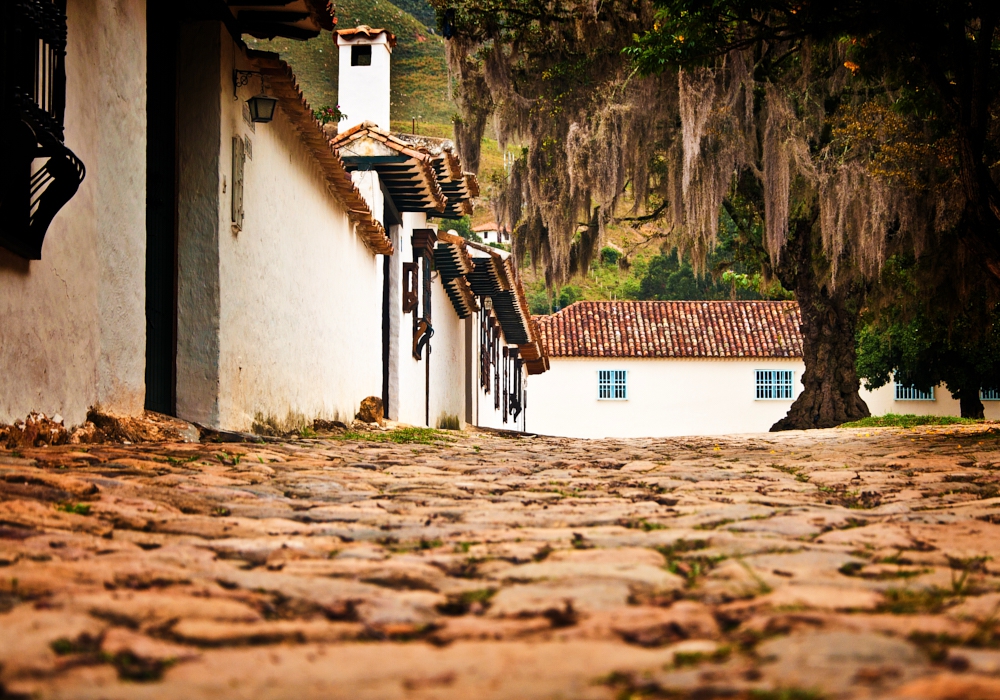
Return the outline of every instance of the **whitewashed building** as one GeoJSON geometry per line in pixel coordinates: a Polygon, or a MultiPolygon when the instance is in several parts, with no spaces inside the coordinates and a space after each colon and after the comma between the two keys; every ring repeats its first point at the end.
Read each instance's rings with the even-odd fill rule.
{"type": "MultiPolygon", "coordinates": [[[[3,64],[3,104],[16,125],[0,133],[9,160],[0,229],[0,422],[9,423],[34,410],[63,415],[68,425],[80,424],[91,407],[129,416],[150,409],[214,427],[245,430],[264,424],[288,430],[318,418],[351,420],[364,397],[382,395],[395,419],[430,425],[470,422],[476,397],[479,317],[490,317],[466,276],[476,269],[461,241],[440,240],[427,217],[457,217],[471,212],[476,180],[464,172],[448,141],[391,138],[378,168],[358,157],[316,122],[289,68],[277,55],[248,49],[243,36],[309,38],[335,27],[330,6],[323,0],[294,0],[280,4],[119,2],[112,6],[68,0],[65,13],[54,0],[28,0],[3,5],[3,64]],[[461,269],[447,270],[449,256],[458,256],[461,269]]],[[[374,144],[388,131],[390,33],[361,28],[341,32],[343,102],[362,122],[342,134],[358,147],[361,134],[374,144]]],[[[517,336],[509,322],[502,342],[539,348],[536,335],[517,336]]],[[[514,309],[519,324],[531,329],[524,304],[514,309]]]]}
{"type": "MultiPolygon", "coordinates": [[[[576,303],[554,314],[537,318],[543,345],[552,369],[532,382],[530,394],[532,409],[527,428],[541,434],[590,438],[701,435],[765,432],[785,414],[802,389],[803,364],[799,306],[794,302],[745,301],[613,301],[576,303]]],[[[873,391],[860,390],[873,415],[904,414],[960,415],[958,402],[941,386],[924,396],[908,387],[889,385],[873,391]]],[[[1000,401],[984,401],[987,418],[1000,418],[1000,401]]]]}
{"type": "Polygon", "coordinates": [[[497,244],[510,245],[511,241],[510,234],[505,228],[500,226],[495,222],[489,222],[472,227],[473,232],[480,236],[482,242],[488,245],[493,244],[497,244]]]}
{"type": "MultiPolygon", "coordinates": [[[[255,414],[326,414],[350,408],[345,384],[368,371],[377,387],[379,366],[352,374],[330,368],[350,359],[337,356],[329,334],[307,317],[326,316],[327,324],[340,323],[320,301],[335,293],[345,270],[377,269],[376,252],[389,250],[388,241],[299,96],[289,69],[274,56],[248,51],[242,35],[310,38],[335,25],[327,2],[298,0],[283,7],[242,8],[238,3],[168,3],[29,0],[4,5],[3,101],[46,152],[26,154],[22,172],[25,185],[32,171],[51,173],[29,197],[4,199],[0,249],[0,422],[10,422],[33,410],[62,414],[69,425],[81,423],[90,407],[132,416],[146,407],[214,426],[249,428],[255,414]],[[251,114],[249,98],[266,92],[269,97],[255,106],[278,106],[273,115],[251,114]],[[320,382],[289,385],[288,374],[316,373],[320,382]]],[[[369,316],[355,309],[345,322],[363,323],[369,316]]],[[[378,332],[378,302],[371,306],[378,332]]]]}
{"type": "Polygon", "coordinates": [[[479,194],[475,175],[465,172],[450,140],[389,132],[389,96],[391,57],[396,38],[384,29],[361,26],[336,32],[340,53],[338,102],[346,118],[339,123],[331,143],[373,211],[380,213],[396,253],[385,262],[384,295],[383,398],[388,418],[406,423],[439,426],[467,423],[512,428],[523,423],[522,411],[510,411],[510,404],[523,405],[523,389],[528,375],[546,371],[537,330],[533,327],[517,273],[510,261],[492,249],[480,247],[441,231],[435,219],[456,219],[472,213],[472,200],[479,194]],[[499,381],[483,381],[483,372],[499,371],[499,381]]]}

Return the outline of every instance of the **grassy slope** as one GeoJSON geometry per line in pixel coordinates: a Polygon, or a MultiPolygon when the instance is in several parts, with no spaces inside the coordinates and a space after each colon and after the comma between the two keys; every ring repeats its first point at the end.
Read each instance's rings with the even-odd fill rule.
{"type": "MultiPolygon", "coordinates": [[[[373,27],[384,27],[396,34],[398,43],[392,54],[391,117],[409,126],[411,118],[437,125],[449,125],[455,108],[448,95],[448,77],[444,51],[444,39],[430,32],[425,24],[386,0],[341,0],[337,5],[338,27],[345,28],[366,24],[373,27]]],[[[323,32],[321,36],[305,42],[286,39],[248,42],[256,48],[277,52],[293,67],[307,100],[314,108],[337,105],[338,51],[330,32],[323,32]]]]}

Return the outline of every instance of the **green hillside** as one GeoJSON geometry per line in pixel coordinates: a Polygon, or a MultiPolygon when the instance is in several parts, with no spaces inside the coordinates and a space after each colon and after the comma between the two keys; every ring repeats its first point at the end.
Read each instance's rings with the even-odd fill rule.
{"type": "MultiPolygon", "coordinates": [[[[386,0],[341,0],[337,5],[338,28],[349,28],[361,24],[388,29],[396,35],[398,43],[392,55],[391,100],[391,119],[410,125],[412,119],[433,124],[449,125],[456,110],[448,95],[448,78],[443,39],[432,32],[426,23],[433,23],[433,11],[424,0],[399,0],[399,4],[419,13],[420,20],[386,0]]],[[[286,39],[247,42],[254,48],[276,52],[292,66],[307,100],[314,108],[337,105],[338,51],[331,32],[323,32],[319,37],[305,42],[286,39]]]]}
{"type": "Polygon", "coordinates": [[[435,9],[425,0],[392,0],[393,4],[411,15],[433,31],[436,31],[437,23],[435,9]]]}

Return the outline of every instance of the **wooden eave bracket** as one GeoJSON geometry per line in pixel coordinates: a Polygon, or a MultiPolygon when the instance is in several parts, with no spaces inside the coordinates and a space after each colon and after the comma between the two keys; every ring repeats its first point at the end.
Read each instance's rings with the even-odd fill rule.
{"type": "Polygon", "coordinates": [[[434,167],[434,158],[430,153],[414,147],[387,133],[380,130],[374,123],[365,121],[330,139],[330,145],[338,152],[351,143],[367,138],[379,143],[399,154],[408,157],[421,175],[429,202],[428,208],[440,214],[446,213],[450,201],[442,189],[437,172],[434,167]]]}

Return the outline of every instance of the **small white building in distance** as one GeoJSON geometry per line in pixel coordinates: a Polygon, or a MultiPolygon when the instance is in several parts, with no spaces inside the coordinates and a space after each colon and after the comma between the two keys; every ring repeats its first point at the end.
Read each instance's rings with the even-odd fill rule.
{"type": "MultiPolygon", "coordinates": [[[[550,371],[532,380],[527,429],[538,434],[588,438],[700,435],[765,432],[785,414],[802,389],[803,360],[800,310],[796,302],[748,301],[580,301],[554,314],[536,318],[544,348],[549,357],[550,371]]],[[[943,386],[925,395],[908,387],[888,385],[874,391],[860,390],[873,415],[906,414],[960,415],[959,404],[943,386]]],[[[983,394],[987,418],[1000,419],[1000,403],[993,392],[983,394]]]]}
{"type": "Polygon", "coordinates": [[[495,222],[489,222],[472,228],[472,231],[480,236],[484,244],[510,244],[510,233],[495,222]]]}

